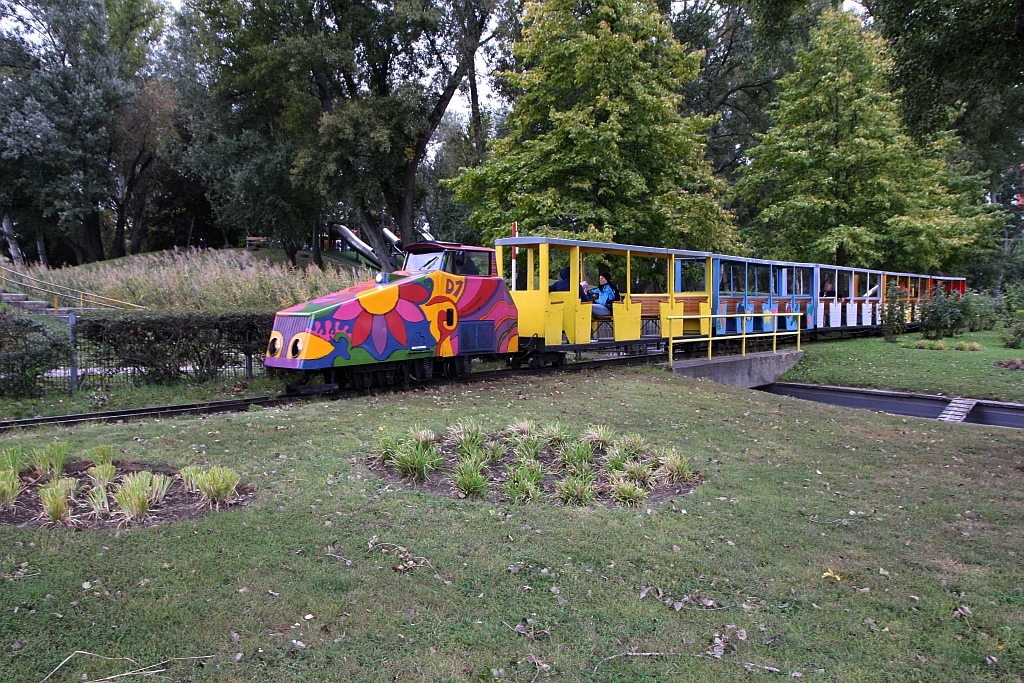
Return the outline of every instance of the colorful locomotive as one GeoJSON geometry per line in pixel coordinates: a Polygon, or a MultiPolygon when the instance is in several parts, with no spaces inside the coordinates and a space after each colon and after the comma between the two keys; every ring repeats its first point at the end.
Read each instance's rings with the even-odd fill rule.
{"type": "Polygon", "coordinates": [[[292,391],[327,391],[345,386],[356,388],[429,381],[437,374],[452,378],[469,373],[472,356],[504,355],[513,366],[564,362],[566,351],[663,343],[668,337],[712,337],[771,332],[775,326],[789,330],[869,331],[880,326],[883,295],[890,283],[904,288],[910,303],[908,316],[916,320],[918,304],[937,288],[962,295],[966,291],[965,279],[726,256],[711,253],[538,237],[499,239],[494,249],[437,242],[418,243],[407,249],[404,269],[279,312],[266,353],[265,366],[324,374],[325,385],[292,385],[292,391]],[[608,317],[595,316],[590,300],[575,286],[600,268],[614,273],[624,283],[608,317]],[[575,285],[564,290],[551,285],[559,270],[575,285]],[[777,317],[767,313],[793,313],[777,317]]]}

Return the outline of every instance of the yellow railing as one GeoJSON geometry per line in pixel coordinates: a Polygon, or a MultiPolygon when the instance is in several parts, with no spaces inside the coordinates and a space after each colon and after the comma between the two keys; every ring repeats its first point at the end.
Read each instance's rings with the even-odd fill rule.
{"type": "Polygon", "coordinates": [[[0,266],[0,285],[5,288],[9,285],[38,292],[52,296],[54,315],[58,314],[60,310],[60,297],[71,302],[65,304],[64,309],[72,309],[77,308],[81,311],[87,308],[96,308],[119,309],[123,308],[144,309],[144,306],[107,297],[51,283],[46,282],[4,266],[0,266]]]}
{"type": "Polygon", "coordinates": [[[768,312],[758,313],[720,314],[701,314],[677,316],[668,316],[670,332],[673,326],[671,320],[699,320],[710,319],[709,333],[705,335],[676,339],[670,334],[668,347],[670,367],[674,367],[674,344],[697,343],[706,342],[708,346],[707,355],[708,360],[712,359],[712,342],[737,339],[742,339],[741,350],[742,355],[746,355],[746,343],[747,339],[772,337],[773,345],[773,353],[777,351],[778,337],[796,336],[797,349],[800,350],[800,319],[802,314],[798,312],[768,312]],[[742,318],[741,334],[721,335],[715,335],[714,319],[742,318]],[[746,333],[747,322],[759,316],[763,318],[768,317],[775,318],[772,332],[746,333]],[[796,317],[797,325],[797,330],[786,330],[779,332],[779,317],[796,317]]]}

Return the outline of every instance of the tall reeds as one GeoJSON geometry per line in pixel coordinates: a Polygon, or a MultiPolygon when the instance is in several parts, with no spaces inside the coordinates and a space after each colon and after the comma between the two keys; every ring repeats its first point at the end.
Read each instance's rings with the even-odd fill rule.
{"type": "Polygon", "coordinates": [[[254,312],[273,311],[341,289],[370,278],[369,273],[329,265],[323,271],[315,267],[293,269],[285,265],[270,263],[241,250],[212,250],[207,252],[192,251],[183,253],[163,252],[135,257],[122,261],[56,269],[36,265],[26,269],[27,274],[44,281],[141,305],[151,310],[202,311],[241,311],[254,312]]]}

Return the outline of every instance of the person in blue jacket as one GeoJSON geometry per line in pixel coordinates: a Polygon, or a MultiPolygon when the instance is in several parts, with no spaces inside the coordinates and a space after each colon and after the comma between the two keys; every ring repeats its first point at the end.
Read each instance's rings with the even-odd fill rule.
{"type": "Polygon", "coordinates": [[[592,315],[597,316],[611,316],[610,305],[611,303],[619,300],[619,293],[617,287],[611,283],[609,272],[601,272],[599,275],[599,286],[592,289],[588,289],[588,294],[594,301],[592,315]]]}

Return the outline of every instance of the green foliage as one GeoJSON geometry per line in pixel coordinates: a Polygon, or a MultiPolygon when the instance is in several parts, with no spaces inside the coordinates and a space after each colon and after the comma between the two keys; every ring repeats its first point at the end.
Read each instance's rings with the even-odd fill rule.
{"type": "Polygon", "coordinates": [[[525,502],[533,499],[539,494],[540,490],[539,486],[544,477],[544,470],[542,464],[535,460],[520,460],[513,466],[507,466],[506,494],[514,502],[525,502]]]}
{"type": "Polygon", "coordinates": [[[594,425],[587,428],[581,436],[581,440],[592,445],[595,450],[607,450],[614,439],[614,433],[612,429],[605,425],[594,425]]]}
{"type": "Polygon", "coordinates": [[[962,299],[969,331],[974,332],[992,330],[999,320],[1001,303],[999,299],[986,293],[978,294],[969,292],[962,299]]]}
{"type": "Polygon", "coordinates": [[[19,475],[17,470],[0,467],[0,510],[8,510],[14,507],[16,501],[21,489],[21,484],[19,475]]]}
{"type": "Polygon", "coordinates": [[[34,448],[29,457],[29,462],[32,468],[34,474],[38,477],[49,471],[50,465],[50,455],[46,447],[41,448],[34,448]]]}
{"type": "Polygon", "coordinates": [[[471,419],[459,419],[456,423],[448,426],[445,432],[446,441],[454,445],[459,452],[471,452],[479,449],[486,439],[486,434],[482,427],[471,419]]]}
{"type": "Polygon", "coordinates": [[[646,439],[642,435],[634,433],[630,433],[621,436],[614,444],[618,451],[625,460],[639,460],[643,458],[649,449],[649,445],[646,439]]]}
{"type": "Polygon", "coordinates": [[[66,325],[58,320],[40,322],[9,309],[0,309],[0,396],[20,398],[37,394],[40,390],[40,380],[51,370],[67,366],[70,360],[71,347],[66,325]]]}
{"type": "Polygon", "coordinates": [[[904,289],[893,284],[889,284],[883,304],[881,318],[881,326],[885,341],[892,343],[906,330],[907,302],[907,293],[904,289]]]}
{"type": "Polygon", "coordinates": [[[92,482],[94,487],[101,488],[105,488],[112,483],[116,474],[116,469],[114,465],[110,464],[102,464],[89,467],[86,472],[92,482]]]}
{"type": "Polygon", "coordinates": [[[98,518],[109,513],[109,503],[106,486],[94,486],[88,493],[86,497],[86,502],[94,516],[98,518]]]}
{"type": "Polygon", "coordinates": [[[593,448],[590,443],[585,442],[565,443],[560,451],[560,456],[562,460],[564,469],[571,475],[573,474],[582,475],[590,472],[592,463],[594,456],[593,448]]]}
{"type": "MultiPolygon", "coordinates": [[[[195,481],[197,487],[205,500],[209,501],[213,506],[219,509],[220,505],[230,502],[236,496],[236,488],[241,476],[236,471],[230,468],[218,466],[214,466],[202,473],[195,481]]],[[[147,487],[147,496],[150,495],[151,487],[147,487]]]]}
{"type": "Polygon", "coordinates": [[[923,301],[920,305],[920,324],[922,336],[927,339],[937,339],[954,336],[964,331],[968,326],[971,315],[970,311],[971,301],[956,294],[947,295],[940,287],[932,292],[931,297],[923,301]]]}
{"type": "Polygon", "coordinates": [[[183,486],[186,492],[191,493],[195,493],[199,491],[197,483],[203,472],[202,467],[193,465],[184,467],[179,470],[178,474],[182,480],[183,486]]]}
{"type": "Polygon", "coordinates": [[[661,456],[661,464],[658,475],[666,481],[673,483],[678,483],[692,479],[694,474],[690,466],[691,458],[682,455],[675,451],[664,451],[661,456]]]}
{"type": "Polygon", "coordinates": [[[209,314],[155,315],[147,313],[129,313],[109,316],[89,315],[80,318],[77,327],[80,341],[95,346],[100,363],[130,368],[142,381],[155,384],[171,384],[185,380],[204,381],[215,378],[224,367],[246,352],[261,358],[264,344],[273,326],[273,314],[209,314]]]}
{"type": "Polygon", "coordinates": [[[392,466],[402,475],[416,481],[423,481],[429,473],[435,470],[443,464],[444,459],[432,441],[425,441],[411,440],[401,444],[391,460],[392,466]]]}
{"type": "Polygon", "coordinates": [[[67,485],[62,483],[65,480],[57,480],[38,487],[38,492],[45,516],[49,524],[70,524],[70,505],[67,485]]]}
{"type": "Polygon", "coordinates": [[[648,493],[647,488],[638,484],[627,476],[620,474],[614,474],[610,479],[609,483],[612,499],[624,506],[631,507],[636,507],[643,503],[647,497],[648,493]]]}
{"type": "Polygon", "coordinates": [[[1000,332],[1000,339],[1005,347],[1014,349],[1018,349],[1024,347],[1024,311],[1018,311],[1013,318],[1000,332]]]}
{"type": "Polygon", "coordinates": [[[113,494],[117,514],[121,515],[125,524],[134,523],[142,523],[146,518],[150,505],[150,487],[152,480],[151,472],[142,471],[126,475],[113,494]]]}
{"type": "Polygon", "coordinates": [[[148,495],[151,505],[160,505],[163,501],[172,483],[172,478],[162,474],[156,473],[152,475],[148,491],[148,495]]]}
{"type": "Polygon", "coordinates": [[[630,460],[625,463],[622,473],[624,477],[638,486],[647,489],[651,488],[655,480],[654,473],[646,462],[630,460]]]}
{"type": "Polygon", "coordinates": [[[111,466],[113,462],[114,451],[114,446],[106,445],[94,447],[88,454],[90,459],[95,465],[102,466],[111,466]]]}
{"type": "Polygon", "coordinates": [[[519,94],[505,123],[507,134],[494,142],[482,166],[464,170],[451,184],[458,200],[474,208],[468,222],[490,240],[508,235],[510,222],[518,220],[520,234],[545,234],[647,245],[725,250],[734,246],[729,217],[715,201],[722,184],[712,175],[699,134],[710,122],[707,118],[680,116],[680,84],[697,76],[700,57],[674,41],[668,23],[652,2],[620,3],[605,0],[584,6],[567,0],[548,0],[527,5],[522,40],[514,46],[515,56],[524,69],[500,74],[519,94]]]}
{"type": "Polygon", "coordinates": [[[484,496],[487,491],[487,479],[481,471],[480,462],[473,460],[466,460],[458,463],[455,468],[454,479],[456,487],[460,492],[469,497],[477,497],[484,496]]]}
{"type": "Polygon", "coordinates": [[[596,495],[592,473],[585,473],[569,475],[556,484],[556,498],[567,505],[587,506],[594,502],[596,495]]]}
{"type": "Polygon", "coordinates": [[[542,436],[547,448],[552,451],[557,451],[574,440],[574,436],[568,426],[556,421],[545,426],[542,431],[542,436]]]}
{"type": "Polygon", "coordinates": [[[11,470],[16,473],[20,472],[21,467],[24,465],[25,459],[22,447],[19,445],[0,450],[0,470],[11,470]]]}
{"type": "Polygon", "coordinates": [[[62,477],[68,454],[68,442],[61,441],[47,445],[46,450],[48,453],[49,463],[49,472],[52,477],[57,478],[62,477]]]}
{"type": "Polygon", "coordinates": [[[989,244],[1006,222],[1001,212],[986,204],[983,179],[969,174],[967,165],[947,163],[960,149],[954,132],[939,130],[920,145],[903,132],[896,98],[889,93],[886,76],[892,66],[883,41],[850,13],[832,10],[821,15],[818,28],[812,32],[810,49],[797,55],[795,72],[780,80],[778,97],[772,107],[773,125],[750,154],[751,160],[736,188],[736,194],[757,211],[749,236],[761,252],[778,258],[922,272],[958,264],[989,244]]]}

